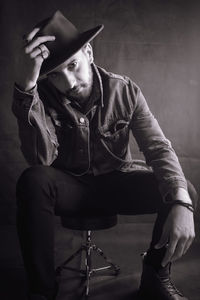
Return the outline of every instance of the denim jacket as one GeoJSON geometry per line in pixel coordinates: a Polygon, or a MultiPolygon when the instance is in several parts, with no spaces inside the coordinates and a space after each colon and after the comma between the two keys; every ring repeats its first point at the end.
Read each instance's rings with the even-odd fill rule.
{"type": "Polygon", "coordinates": [[[88,172],[91,166],[90,147],[90,132],[92,129],[95,137],[94,150],[99,160],[93,168],[94,176],[115,170],[119,170],[123,172],[129,172],[135,170],[147,169],[147,164],[153,170],[159,183],[159,187],[163,197],[173,189],[181,187],[187,190],[187,184],[177,157],[169,141],[164,135],[157,121],[150,111],[145,99],[139,87],[127,77],[118,75],[108,72],[101,68],[93,65],[94,69],[99,81],[100,93],[100,105],[97,106],[95,114],[96,118],[96,123],[91,130],[90,123],[87,116],[76,110],[70,105],[70,101],[62,98],[56,89],[45,79],[39,82],[32,92],[23,92],[15,87],[14,92],[14,99],[12,107],[14,113],[18,121],[19,131],[19,135],[21,142],[21,149],[28,163],[32,165],[38,164],[49,165],[65,170],[79,176],[88,172]],[[129,135],[131,131],[146,159],[146,164],[133,158],[131,154],[129,140],[129,135]]]}

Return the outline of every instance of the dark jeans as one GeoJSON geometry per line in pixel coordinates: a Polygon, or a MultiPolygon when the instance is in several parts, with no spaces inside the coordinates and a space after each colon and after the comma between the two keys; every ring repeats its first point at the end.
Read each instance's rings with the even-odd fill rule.
{"type": "MultiPolygon", "coordinates": [[[[124,173],[117,171],[104,175],[99,176],[87,175],[80,177],[75,177],[58,170],[51,167],[37,166],[25,170],[19,179],[17,185],[17,197],[18,203],[17,224],[18,232],[25,266],[27,273],[30,292],[47,295],[48,296],[52,295],[55,282],[54,251],[54,215],[94,215],[115,214],[132,215],[157,213],[158,216],[155,222],[150,249],[158,241],[161,235],[163,224],[170,209],[164,204],[158,189],[158,184],[153,173],[148,171],[137,171],[130,173],[124,173]]],[[[191,198],[195,202],[197,198],[196,192],[191,183],[188,183],[188,187],[191,198]]]]}

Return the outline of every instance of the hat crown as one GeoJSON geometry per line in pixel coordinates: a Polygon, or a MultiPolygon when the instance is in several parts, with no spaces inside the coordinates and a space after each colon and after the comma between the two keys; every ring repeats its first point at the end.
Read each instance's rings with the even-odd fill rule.
{"type": "Polygon", "coordinates": [[[83,47],[86,43],[91,41],[103,28],[103,25],[99,25],[96,27],[81,33],[79,33],[76,27],[58,10],[49,18],[41,22],[37,25],[40,29],[36,36],[50,35],[55,36],[55,41],[49,41],[45,43],[50,52],[50,56],[43,62],[40,72],[40,76],[46,74],[54,69],[61,64],[70,57],[83,47]]]}
{"type": "Polygon", "coordinates": [[[66,18],[63,15],[60,11],[56,11],[56,13],[50,18],[49,18],[47,22],[39,32],[39,35],[52,35],[56,37],[56,39],[54,43],[47,43],[48,47],[50,51],[54,49],[56,43],[56,47],[60,47],[64,46],[65,47],[70,44],[79,37],[79,33],[76,27],[66,18]]]}

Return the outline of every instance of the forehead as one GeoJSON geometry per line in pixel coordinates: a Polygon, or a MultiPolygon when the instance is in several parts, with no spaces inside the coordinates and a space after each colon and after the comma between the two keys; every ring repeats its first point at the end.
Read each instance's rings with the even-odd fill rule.
{"type": "Polygon", "coordinates": [[[63,70],[65,68],[69,66],[73,61],[77,60],[81,60],[83,56],[83,52],[82,49],[80,50],[73,55],[56,68],[55,67],[54,71],[58,71],[58,72],[63,70]]]}

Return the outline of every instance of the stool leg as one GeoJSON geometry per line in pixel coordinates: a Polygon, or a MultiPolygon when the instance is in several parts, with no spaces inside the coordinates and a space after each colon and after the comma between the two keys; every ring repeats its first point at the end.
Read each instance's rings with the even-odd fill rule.
{"type": "Polygon", "coordinates": [[[84,274],[86,273],[81,270],[76,269],[71,267],[68,267],[67,264],[71,261],[83,251],[85,250],[84,246],[82,246],[73,254],[59,266],[56,269],[56,274],[59,275],[60,275],[60,274],[62,270],[63,269],[67,269],[78,272],[78,273],[82,273],[84,274]]]}
{"type": "Polygon", "coordinates": [[[91,243],[91,231],[89,230],[87,231],[86,232],[86,257],[85,261],[86,277],[86,296],[90,295],[89,294],[90,274],[91,276],[91,252],[92,248],[91,243]]]}
{"type": "Polygon", "coordinates": [[[85,245],[83,245],[73,254],[59,266],[56,270],[57,275],[60,275],[61,271],[66,268],[67,269],[81,273],[85,275],[86,284],[85,291],[85,296],[87,300],[89,295],[90,289],[90,279],[93,273],[95,274],[99,271],[101,271],[111,269],[115,272],[115,275],[119,275],[118,274],[120,270],[119,266],[115,264],[108,258],[107,257],[101,249],[94,244],[92,244],[91,237],[91,230],[87,230],[86,233],[86,241],[85,245]],[[85,270],[78,270],[74,268],[70,267],[67,266],[68,263],[80,253],[83,251],[85,251],[85,270]],[[92,251],[94,251],[104,259],[109,265],[100,268],[92,269],[92,251]]]}

